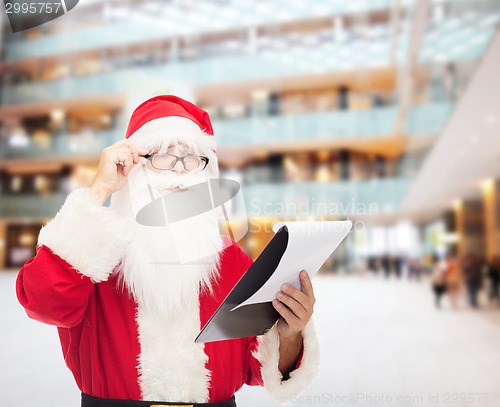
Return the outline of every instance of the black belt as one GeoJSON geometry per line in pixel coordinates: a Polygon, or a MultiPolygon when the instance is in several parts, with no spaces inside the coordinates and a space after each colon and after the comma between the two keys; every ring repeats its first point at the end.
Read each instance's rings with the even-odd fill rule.
{"type": "Polygon", "coordinates": [[[202,407],[236,407],[235,398],[234,396],[229,400],[211,403],[196,403],[174,402],[147,401],[131,400],[109,399],[95,397],[82,393],[81,403],[81,407],[153,407],[157,406],[202,407]]]}

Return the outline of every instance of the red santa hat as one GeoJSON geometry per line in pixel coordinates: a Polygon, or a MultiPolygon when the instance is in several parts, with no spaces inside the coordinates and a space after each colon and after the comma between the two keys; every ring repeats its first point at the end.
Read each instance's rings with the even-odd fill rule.
{"type": "Polygon", "coordinates": [[[167,127],[172,130],[188,131],[192,131],[192,123],[196,124],[200,130],[209,135],[214,135],[213,130],[208,113],[191,103],[178,97],[171,95],[161,95],[150,98],[137,107],[132,114],[126,134],[126,138],[130,137],[134,134],[157,130],[162,131],[167,127]]]}
{"type": "Polygon", "coordinates": [[[142,103],[132,113],[125,137],[137,145],[143,147],[150,147],[154,146],[162,148],[174,143],[187,143],[196,146],[198,153],[207,156],[209,160],[209,166],[214,176],[217,172],[217,162],[215,152],[215,143],[212,125],[208,113],[192,103],[174,95],[160,95],[151,98],[142,103]]]}

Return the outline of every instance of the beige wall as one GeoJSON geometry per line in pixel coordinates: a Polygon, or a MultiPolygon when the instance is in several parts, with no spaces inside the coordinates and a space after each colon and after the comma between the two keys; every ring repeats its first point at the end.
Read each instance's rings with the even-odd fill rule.
{"type": "Polygon", "coordinates": [[[484,211],[485,243],[486,255],[488,259],[495,255],[500,255],[500,180],[488,180],[483,183],[482,188],[484,211]]]}
{"type": "Polygon", "coordinates": [[[483,202],[480,198],[476,200],[466,200],[456,204],[454,209],[457,233],[459,237],[459,240],[457,246],[459,257],[463,257],[469,254],[474,254],[482,257],[486,255],[485,244],[484,209],[483,202]]]}
{"type": "Polygon", "coordinates": [[[4,269],[5,268],[6,254],[7,241],[6,230],[6,224],[5,222],[0,220],[0,270],[4,269]]]}

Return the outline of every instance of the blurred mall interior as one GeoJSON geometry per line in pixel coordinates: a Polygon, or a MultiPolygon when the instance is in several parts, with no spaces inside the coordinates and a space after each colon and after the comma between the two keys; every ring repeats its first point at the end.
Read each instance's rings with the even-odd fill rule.
{"type": "Polygon", "coordinates": [[[324,269],[345,273],[361,269],[385,269],[400,274],[411,261],[428,264],[432,256],[453,252],[462,257],[472,253],[487,261],[500,251],[500,157],[498,85],[495,68],[500,66],[499,0],[384,0],[343,2],[335,0],[313,1],[241,1],[231,0],[111,1],[88,0],[59,19],[13,35],[6,17],[3,21],[2,37],[0,129],[0,269],[17,269],[34,254],[39,228],[56,213],[70,190],[92,182],[101,149],[123,138],[130,112],[141,101],[156,94],[172,93],[188,98],[205,108],[211,115],[215,131],[222,175],[241,180],[250,231],[240,243],[256,258],[273,233],[268,226],[280,219],[354,220],[354,230],[324,269]]]}
{"type": "MultiPolygon", "coordinates": [[[[0,301],[0,326],[13,328],[0,336],[2,398],[1,405],[18,406],[20,394],[38,401],[38,406],[72,405],[79,396],[62,361],[55,330],[29,321],[14,297],[15,276],[22,264],[34,255],[39,229],[56,214],[71,190],[92,183],[102,149],[123,138],[131,111],[144,100],[157,94],[175,94],[195,102],[211,113],[222,176],[240,181],[246,205],[233,208],[235,218],[247,223],[249,231],[239,243],[255,259],[273,235],[271,227],[278,220],[353,220],[354,228],[317,277],[317,324],[324,351],[324,369],[310,396],[334,389],[346,392],[384,389],[387,394],[438,391],[497,390],[500,371],[500,324],[499,297],[500,213],[500,0],[83,0],[66,15],[31,29],[13,33],[5,13],[0,13],[0,301]],[[431,281],[439,303],[439,285],[450,290],[442,312],[435,311],[431,281]],[[453,312],[459,283],[465,279],[460,313],[453,312]],[[466,304],[466,292],[471,306],[477,306],[477,291],[482,287],[479,313],[466,304]],[[53,403],[54,394],[65,402],[53,403]]],[[[268,399],[252,395],[246,405],[271,405],[268,399]]],[[[428,403],[458,407],[461,403],[428,403]]],[[[304,399],[294,405],[315,404],[304,399]]],[[[403,405],[426,405],[414,400],[403,405]]]]}

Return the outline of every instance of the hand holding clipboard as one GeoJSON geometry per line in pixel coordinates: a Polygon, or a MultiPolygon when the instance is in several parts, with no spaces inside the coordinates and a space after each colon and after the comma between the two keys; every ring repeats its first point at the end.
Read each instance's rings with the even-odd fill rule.
{"type": "Polygon", "coordinates": [[[306,270],[311,278],[352,229],[352,221],[336,221],[334,222],[284,222],[276,224],[273,228],[276,234],[260,255],[235,286],[196,338],[195,343],[207,342],[258,335],[265,333],[281,317],[274,308],[271,303],[280,287],[285,283],[292,284],[295,288],[300,289],[298,274],[300,270],[306,270]]]}

